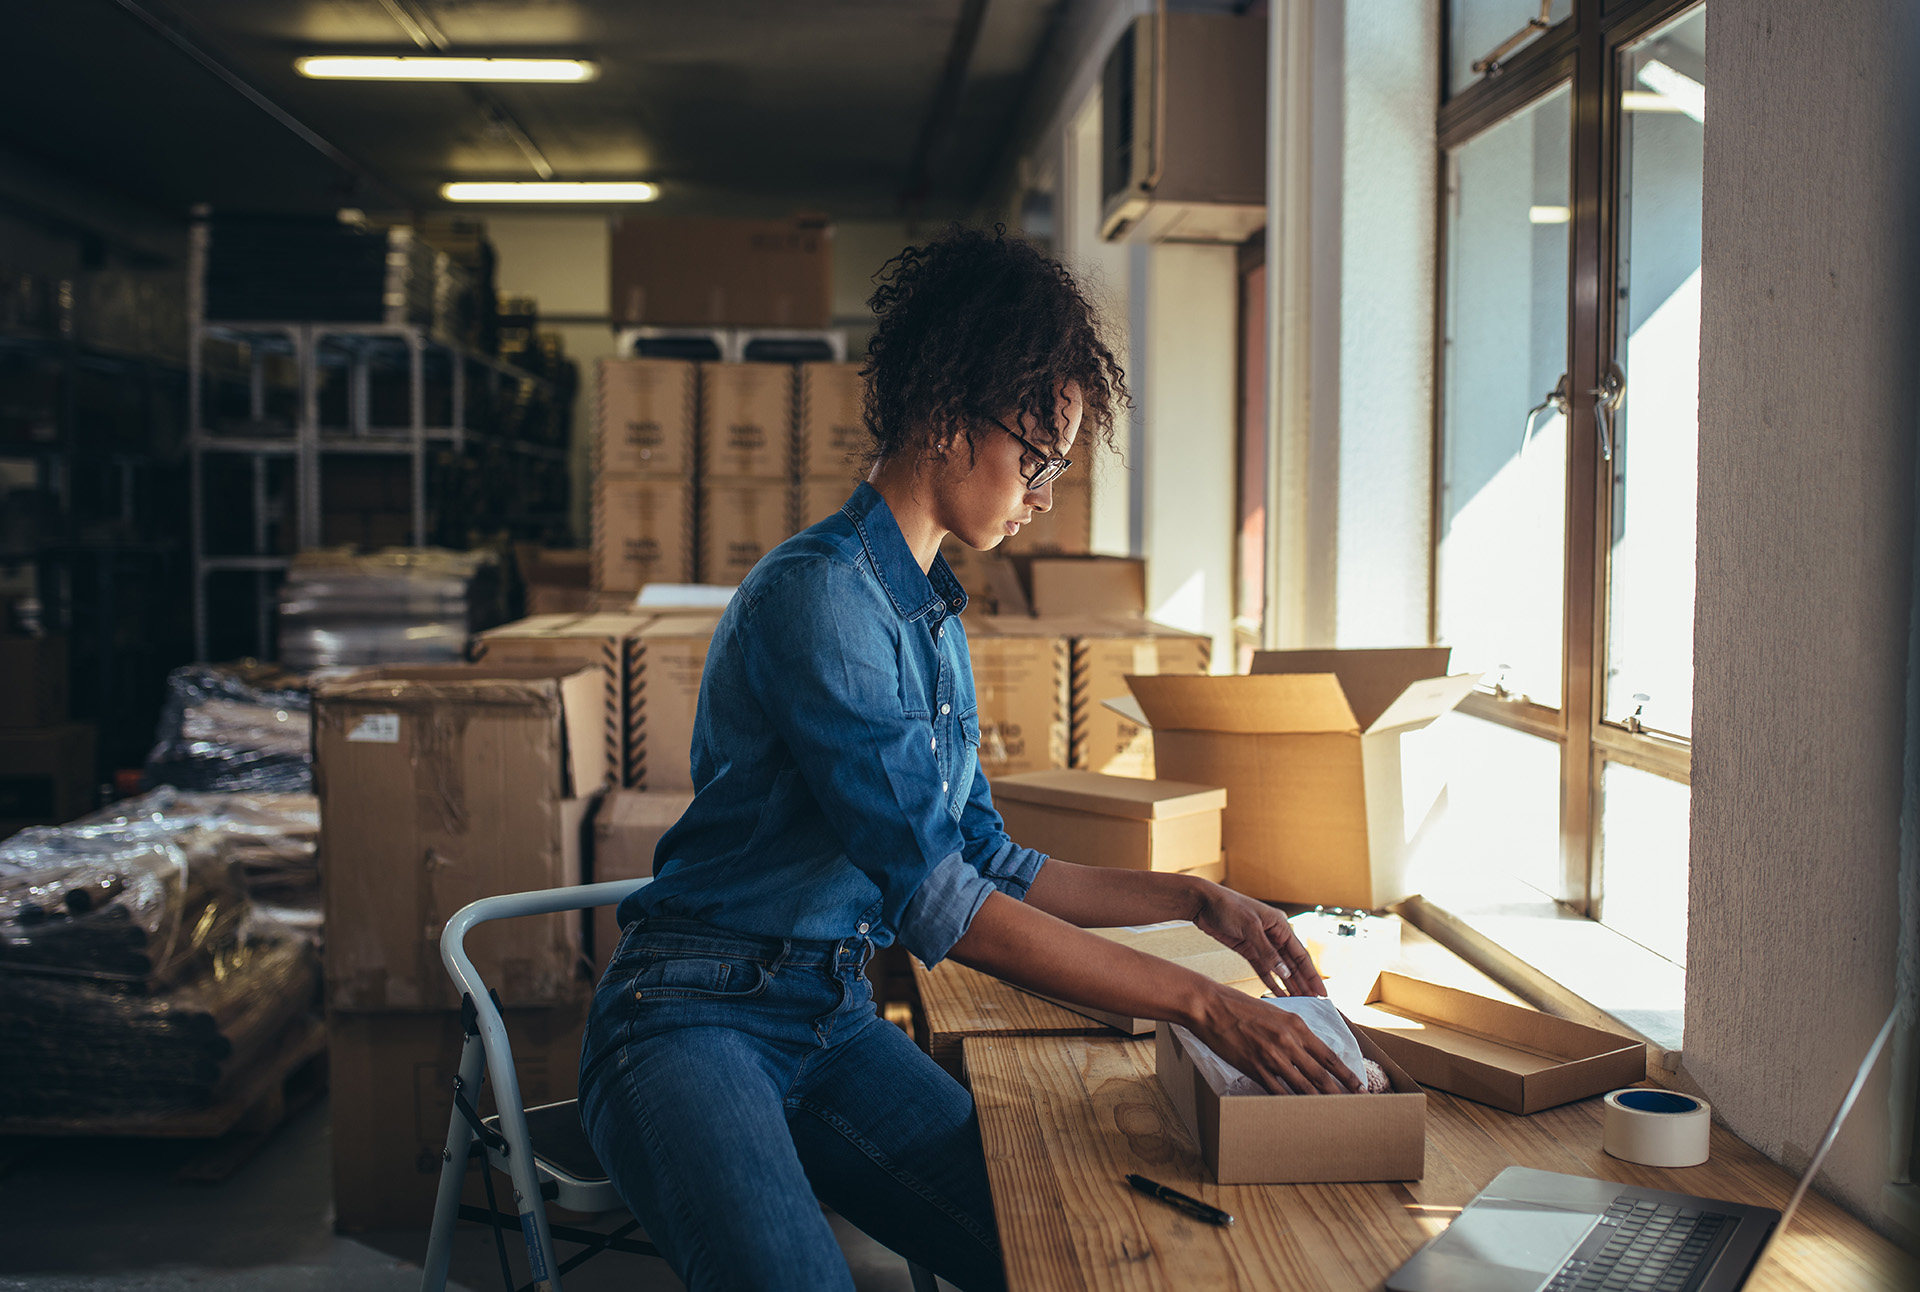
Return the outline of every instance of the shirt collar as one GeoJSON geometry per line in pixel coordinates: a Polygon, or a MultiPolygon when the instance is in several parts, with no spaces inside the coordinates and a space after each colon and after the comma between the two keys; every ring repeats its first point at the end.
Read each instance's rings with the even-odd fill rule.
{"type": "Polygon", "coordinates": [[[871,485],[863,481],[841,509],[856,529],[871,566],[901,618],[910,620],[930,615],[936,618],[964,611],[968,598],[943,556],[937,553],[929,571],[921,571],[886,501],[871,485]]]}

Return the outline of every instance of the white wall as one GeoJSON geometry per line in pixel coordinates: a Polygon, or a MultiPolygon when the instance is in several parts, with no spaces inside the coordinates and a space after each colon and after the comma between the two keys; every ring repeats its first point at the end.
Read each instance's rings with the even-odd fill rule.
{"type": "MultiPolygon", "coordinates": [[[[1910,101],[1917,19],[1908,0],[1752,0],[1709,10],[1709,115],[1706,127],[1691,879],[1684,1067],[1734,1131],[1791,1168],[1803,1163],[1893,999],[1915,437],[1912,145],[1894,108],[1910,101]]],[[[1889,1083],[1883,1063],[1830,1158],[1822,1183],[1868,1220],[1891,1229],[1882,1189],[1890,1174],[1889,1083]]]]}

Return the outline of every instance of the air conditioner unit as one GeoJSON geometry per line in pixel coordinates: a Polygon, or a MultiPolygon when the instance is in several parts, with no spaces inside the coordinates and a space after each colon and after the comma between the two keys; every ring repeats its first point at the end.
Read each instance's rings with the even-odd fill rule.
{"type": "Polygon", "coordinates": [[[1103,74],[1102,236],[1107,240],[1239,243],[1265,225],[1266,18],[1206,13],[1165,13],[1137,17],[1107,57],[1103,74]]]}

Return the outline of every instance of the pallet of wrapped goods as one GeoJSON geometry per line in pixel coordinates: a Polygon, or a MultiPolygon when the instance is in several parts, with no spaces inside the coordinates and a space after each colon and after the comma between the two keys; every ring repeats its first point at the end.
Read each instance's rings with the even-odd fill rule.
{"type": "Polygon", "coordinates": [[[789,481],[793,475],[795,367],[786,363],[702,363],[701,368],[700,426],[700,473],[714,478],[789,481]]]}
{"type": "Polygon", "coordinates": [[[615,475],[690,479],[694,476],[698,425],[698,366],[690,361],[669,358],[600,359],[597,372],[597,423],[593,467],[596,476],[615,475]]]}
{"type": "Polygon", "coordinates": [[[620,592],[635,593],[647,583],[689,583],[694,581],[695,545],[694,487],[689,481],[603,476],[595,479],[593,497],[591,578],[594,593],[620,592]]]}

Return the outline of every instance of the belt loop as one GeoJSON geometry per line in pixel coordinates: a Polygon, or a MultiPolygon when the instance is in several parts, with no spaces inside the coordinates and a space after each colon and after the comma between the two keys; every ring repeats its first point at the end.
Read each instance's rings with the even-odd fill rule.
{"type": "Polygon", "coordinates": [[[792,944],[790,939],[782,938],[780,942],[780,948],[773,962],[768,969],[770,975],[775,974],[780,968],[784,967],[790,957],[792,944]]]}

